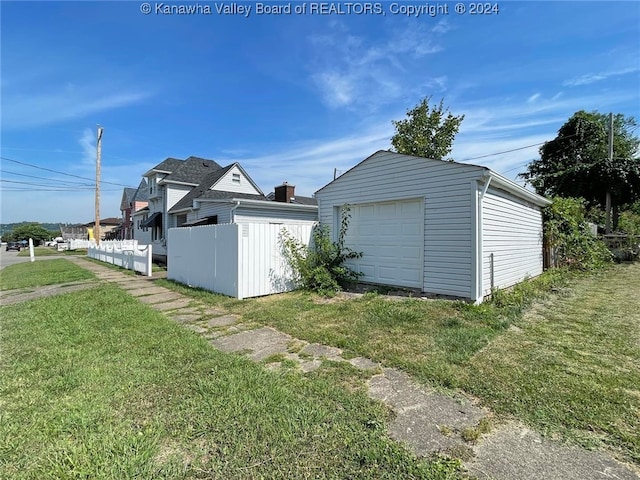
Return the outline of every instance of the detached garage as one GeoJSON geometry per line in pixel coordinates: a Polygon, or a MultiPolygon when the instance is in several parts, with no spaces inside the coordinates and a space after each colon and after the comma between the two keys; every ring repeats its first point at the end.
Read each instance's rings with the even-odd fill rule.
{"type": "Polygon", "coordinates": [[[336,238],[343,207],[348,204],[350,218],[345,245],[364,254],[361,258],[349,261],[348,265],[363,274],[362,281],[376,284],[415,288],[427,293],[454,296],[479,302],[495,288],[504,288],[540,274],[543,268],[542,219],[541,209],[551,202],[485,167],[416,157],[380,150],[316,192],[320,222],[329,226],[336,238]]]}

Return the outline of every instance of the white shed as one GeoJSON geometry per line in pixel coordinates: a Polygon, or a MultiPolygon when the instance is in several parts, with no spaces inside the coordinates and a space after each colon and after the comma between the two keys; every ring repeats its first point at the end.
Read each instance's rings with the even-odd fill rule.
{"type": "Polygon", "coordinates": [[[345,244],[363,254],[362,258],[348,262],[351,267],[363,273],[362,281],[377,284],[414,288],[426,293],[459,297],[479,302],[495,288],[504,288],[543,272],[542,208],[551,202],[485,167],[416,157],[385,151],[378,151],[333,181],[316,192],[320,222],[329,226],[336,239],[343,205],[349,205],[351,218],[345,244]]]}

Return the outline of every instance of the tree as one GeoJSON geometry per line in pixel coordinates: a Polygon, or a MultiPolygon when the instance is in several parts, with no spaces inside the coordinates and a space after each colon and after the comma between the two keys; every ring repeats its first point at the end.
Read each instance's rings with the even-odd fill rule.
{"type": "Polygon", "coordinates": [[[412,109],[407,111],[407,119],[392,122],[396,130],[396,134],[390,139],[394,150],[399,153],[440,160],[444,159],[451,151],[453,142],[464,116],[455,116],[450,113],[448,108],[444,108],[442,99],[437,107],[429,107],[430,97],[424,99],[412,109]]]}
{"type": "Polygon", "coordinates": [[[605,207],[607,195],[609,193],[614,213],[614,229],[617,223],[617,210],[619,206],[630,203],[640,199],[640,160],[638,156],[640,140],[632,135],[633,129],[636,125],[634,118],[618,114],[614,116],[613,129],[613,159],[609,159],[609,116],[596,112],[578,111],[559,129],[557,137],[540,147],[540,158],[531,162],[527,167],[527,171],[520,176],[533,186],[538,194],[548,196],[583,197],[590,207],[605,207]]]}
{"type": "Polygon", "coordinates": [[[43,227],[37,223],[27,224],[21,225],[15,228],[12,233],[15,240],[20,241],[27,240],[31,237],[36,245],[47,240],[51,239],[51,232],[43,227]]]}

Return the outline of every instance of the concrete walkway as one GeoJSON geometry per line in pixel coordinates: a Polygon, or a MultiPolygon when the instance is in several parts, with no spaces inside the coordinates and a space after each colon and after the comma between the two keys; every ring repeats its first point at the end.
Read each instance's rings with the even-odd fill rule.
{"type": "MultiPolygon", "coordinates": [[[[515,421],[498,425],[474,443],[466,442],[462,436],[478,426],[479,422],[491,414],[469,398],[448,396],[416,383],[406,374],[396,369],[388,368],[364,358],[345,359],[340,349],[299,340],[269,327],[259,327],[243,323],[241,318],[219,309],[213,308],[165,288],[157,286],[147,277],[133,276],[77,257],[67,259],[93,272],[101,280],[115,283],[142,302],[207,338],[213,346],[223,351],[243,354],[257,362],[264,362],[266,368],[278,369],[284,359],[297,363],[302,372],[309,372],[321,367],[323,361],[348,362],[355,367],[373,373],[368,385],[370,397],[382,402],[395,414],[390,426],[389,436],[407,445],[419,457],[441,452],[463,459],[469,472],[481,479],[512,480],[535,479],[556,480],[639,480],[638,468],[618,462],[604,453],[567,446],[544,438],[515,421]]],[[[60,293],[71,290],[60,288],[60,293]]]]}

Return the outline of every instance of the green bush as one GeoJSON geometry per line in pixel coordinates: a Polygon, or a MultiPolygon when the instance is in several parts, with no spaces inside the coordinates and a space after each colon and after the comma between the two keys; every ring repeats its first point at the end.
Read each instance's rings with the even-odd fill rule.
{"type": "Polygon", "coordinates": [[[585,207],[583,199],[575,198],[567,198],[555,197],[551,205],[544,209],[544,233],[548,243],[555,252],[557,266],[566,266],[571,269],[584,270],[590,270],[600,268],[612,260],[612,256],[605,244],[590,232],[585,216],[585,207]]]}
{"type": "Polygon", "coordinates": [[[313,229],[311,246],[307,246],[292,237],[285,229],[282,233],[284,253],[299,281],[303,287],[317,292],[322,295],[329,296],[333,295],[346,285],[356,282],[362,274],[354,271],[343,265],[345,260],[362,257],[362,253],[354,251],[344,245],[344,241],[348,227],[350,216],[350,208],[345,205],[342,210],[340,229],[337,242],[331,240],[329,230],[326,225],[317,224],[313,229]]]}
{"type": "Polygon", "coordinates": [[[640,214],[630,210],[619,213],[620,215],[618,226],[618,230],[627,234],[632,235],[640,235],[640,214]]]}

